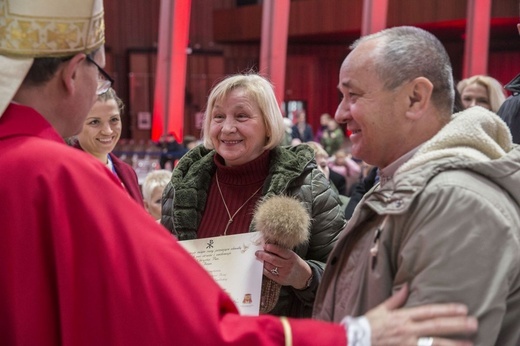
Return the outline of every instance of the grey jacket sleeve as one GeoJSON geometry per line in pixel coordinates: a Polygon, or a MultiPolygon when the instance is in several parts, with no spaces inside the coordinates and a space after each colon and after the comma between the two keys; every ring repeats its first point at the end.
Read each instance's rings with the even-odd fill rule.
{"type": "Polygon", "coordinates": [[[322,276],[326,261],[338,238],[339,233],[344,229],[346,222],[339,202],[339,198],[336,192],[330,187],[330,183],[325,177],[322,172],[317,169],[313,169],[311,173],[305,178],[305,182],[298,192],[298,197],[302,199],[311,216],[311,234],[308,246],[304,249],[300,248],[296,249],[296,253],[306,261],[312,269],[313,275],[313,279],[308,289],[304,290],[294,290],[300,300],[312,302],[314,299],[316,291],[322,276]]]}
{"type": "Polygon", "coordinates": [[[311,196],[312,203],[311,208],[311,238],[309,244],[309,249],[306,258],[318,261],[325,263],[337,240],[339,233],[344,229],[346,222],[341,208],[338,194],[331,188],[330,183],[325,177],[321,171],[314,169],[311,173],[311,184],[301,189],[309,188],[308,192],[311,196]]]}
{"type": "MultiPolygon", "coordinates": [[[[516,317],[516,322],[506,316],[506,304],[509,292],[520,290],[520,254],[518,234],[518,210],[514,210],[506,194],[501,193],[493,183],[482,183],[482,179],[478,177],[469,178],[468,174],[461,174],[459,182],[452,180],[453,184],[429,184],[408,215],[396,217],[396,226],[403,231],[401,240],[395,239],[396,243],[404,244],[394,254],[397,263],[395,280],[396,284],[409,283],[411,292],[406,305],[411,306],[429,303],[458,302],[468,305],[470,315],[475,315],[479,321],[479,329],[477,337],[474,341],[476,345],[509,345],[505,339],[497,339],[501,325],[508,324],[518,331],[519,313],[516,317]],[[462,179],[466,180],[475,179],[481,182],[476,190],[463,185],[462,179]],[[462,215],[458,205],[463,206],[465,211],[474,211],[470,214],[462,215]]],[[[442,174],[435,179],[442,180],[442,174]]]]}

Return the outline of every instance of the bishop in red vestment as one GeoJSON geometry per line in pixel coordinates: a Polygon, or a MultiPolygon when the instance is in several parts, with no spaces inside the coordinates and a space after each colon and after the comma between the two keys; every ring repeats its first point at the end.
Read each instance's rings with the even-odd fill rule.
{"type": "MultiPolygon", "coordinates": [[[[59,135],[43,117],[29,107],[11,104],[0,119],[0,194],[2,201],[0,212],[1,227],[0,256],[0,341],[6,345],[249,345],[283,345],[285,338],[281,320],[275,316],[245,317],[239,315],[232,301],[193,258],[179,246],[172,236],[127,195],[114,175],[100,162],[89,155],[67,146],[59,135]]],[[[343,326],[308,320],[290,320],[294,345],[347,345],[343,326]]]]}

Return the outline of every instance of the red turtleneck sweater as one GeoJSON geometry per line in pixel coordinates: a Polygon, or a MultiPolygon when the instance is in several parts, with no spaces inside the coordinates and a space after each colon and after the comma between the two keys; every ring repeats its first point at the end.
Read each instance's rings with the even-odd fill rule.
{"type": "Polygon", "coordinates": [[[248,232],[256,204],[262,195],[262,189],[256,193],[254,192],[263,186],[269,171],[270,151],[266,151],[257,158],[243,165],[236,167],[226,167],[222,158],[217,154],[214,159],[217,169],[216,174],[213,175],[205,210],[197,234],[198,238],[205,238],[223,235],[224,231],[229,220],[229,216],[219,191],[216,179],[218,175],[221,191],[230,214],[234,215],[237,210],[255,193],[255,195],[247,202],[233,218],[233,222],[229,226],[227,230],[227,235],[244,233],[248,232]]]}

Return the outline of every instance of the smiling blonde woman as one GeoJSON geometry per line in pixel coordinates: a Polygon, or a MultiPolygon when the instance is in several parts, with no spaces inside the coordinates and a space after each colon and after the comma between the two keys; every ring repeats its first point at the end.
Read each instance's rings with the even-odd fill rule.
{"type": "Polygon", "coordinates": [[[256,231],[253,219],[256,202],[280,195],[295,197],[304,205],[313,219],[310,229],[310,242],[292,249],[286,249],[270,244],[257,254],[258,258],[264,261],[264,276],[282,286],[280,297],[274,309],[261,312],[296,317],[310,317],[315,294],[329,253],[345,223],[338,196],[315,163],[313,150],[305,144],[288,147],[281,146],[285,133],[283,118],[270,81],[256,74],[241,74],[227,77],[214,87],[209,96],[203,128],[203,144],[193,149],[181,158],[163,195],[162,224],[181,240],[229,235],[256,231]]]}

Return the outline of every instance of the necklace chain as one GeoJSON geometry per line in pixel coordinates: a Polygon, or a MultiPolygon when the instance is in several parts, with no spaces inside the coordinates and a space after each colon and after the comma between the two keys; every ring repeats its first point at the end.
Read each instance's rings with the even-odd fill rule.
{"type": "Polygon", "coordinates": [[[218,177],[218,173],[216,171],[216,180],[218,189],[222,200],[228,215],[229,219],[224,231],[225,232],[221,235],[227,235],[227,231],[229,226],[230,226],[234,219],[234,218],[243,207],[261,190],[262,186],[259,187],[242,205],[237,209],[233,215],[231,215],[231,214],[228,207],[226,203],[222,192],[221,189],[218,177]]]}

